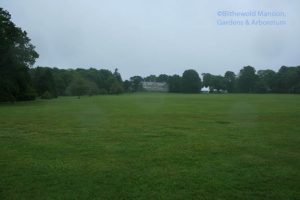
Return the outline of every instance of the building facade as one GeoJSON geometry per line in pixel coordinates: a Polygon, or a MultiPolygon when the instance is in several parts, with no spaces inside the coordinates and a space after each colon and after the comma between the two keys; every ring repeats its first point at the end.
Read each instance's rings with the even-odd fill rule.
{"type": "Polygon", "coordinates": [[[169,91],[168,84],[164,82],[142,82],[143,89],[146,91],[153,92],[167,92],[169,91]]]}

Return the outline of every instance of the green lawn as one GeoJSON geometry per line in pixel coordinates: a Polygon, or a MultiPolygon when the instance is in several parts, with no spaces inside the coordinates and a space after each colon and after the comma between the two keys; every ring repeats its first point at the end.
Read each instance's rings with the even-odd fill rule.
{"type": "Polygon", "coordinates": [[[66,97],[53,100],[41,100],[11,104],[0,104],[0,199],[148,199],[230,199],[273,199],[300,199],[300,95],[216,95],[200,94],[196,95],[154,94],[149,93],[115,96],[76,97],[66,97]]]}

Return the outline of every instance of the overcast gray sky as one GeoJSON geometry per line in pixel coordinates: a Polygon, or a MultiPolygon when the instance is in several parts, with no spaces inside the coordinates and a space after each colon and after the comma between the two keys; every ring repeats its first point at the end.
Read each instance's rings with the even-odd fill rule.
{"type": "Polygon", "coordinates": [[[300,65],[300,0],[294,0],[143,0],[0,0],[0,6],[7,10],[11,13],[13,21],[24,30],[26,30],[40,56],[35,65],[63,68],[87,68],[92,67],[110,69],[118,68],[124,79],[136,75],[146,76],[152,74],[181,74],[185,69],[194,68],[200,73],[206,72],[223,75],[228,69],[237,73],[243,66],[250,65],[258,69],[273,69],[277,71],[282,65],[293,66],[300,65]],[[255,16],[242,17],[232,16],[218,16],[218,11],[232,11],[236,12],[253,11],[260,11],[283,12],[284,16],[259,17],[255,16]],[[285,21],[286,25],[220,25],[223,21],[238,20],[254,20],[285,21]]]}

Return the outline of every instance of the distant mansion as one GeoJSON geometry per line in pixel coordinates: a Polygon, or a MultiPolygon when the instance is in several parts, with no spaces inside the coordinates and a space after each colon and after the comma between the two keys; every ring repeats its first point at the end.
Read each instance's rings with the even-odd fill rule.
{"type": "Polygon", "coordinates": [[[145,91],[156,92],[167,92],[169,91],[168,84],[164,82],[142,82],[142,86],[145,91]]]}

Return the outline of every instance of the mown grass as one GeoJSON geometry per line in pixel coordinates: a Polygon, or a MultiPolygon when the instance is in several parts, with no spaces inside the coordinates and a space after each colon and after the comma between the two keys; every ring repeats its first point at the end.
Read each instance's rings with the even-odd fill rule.
{"type": "Polygon", "coordinates": [[[101,96],[77,98],[71,97],[0,105],[0,199],[173,199],[300,199],[300,95],[198,95],[156,94],[149,93],[115,96],[101,96]]]}

